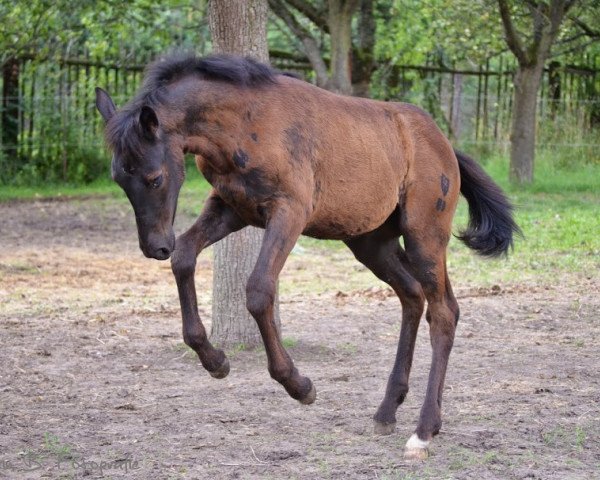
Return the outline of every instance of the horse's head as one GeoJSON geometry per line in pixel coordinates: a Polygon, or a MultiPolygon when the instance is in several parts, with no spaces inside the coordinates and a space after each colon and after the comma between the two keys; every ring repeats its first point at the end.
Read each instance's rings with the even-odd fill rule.
{"type": "Polygon", "coordinates": [[[173,226],[179,191],[184,179],[183,152],[179,139],[165,131],[161,126],[156,111],[149,105],[136,106],[135,104],[118,111],[108,93],[97,87],[96,92],[96,105],[106,123],[106,138],[113,152],[112,165],[112,177],[124,190],[132,205],[135,213],[140,247],[145,256],[161,260],[169,258],[175,247],[175,238],[173,226]]]}

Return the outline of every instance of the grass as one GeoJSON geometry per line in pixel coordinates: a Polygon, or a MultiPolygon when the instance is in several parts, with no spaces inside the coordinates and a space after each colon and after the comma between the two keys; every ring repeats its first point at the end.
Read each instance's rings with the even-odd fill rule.
{"type": "Polygon", "coordinates": [[[284,337],[282,340],[282,344],[286,349],[290,349],[296,347],[298,343],[298,340],[294,338],[288,337],[284,337]]]}
{"type": "MultiPolygon", "coordinates": [[[[70,184],[44,183],[28,186],[1,185],[0,192],[0,202],[24,200],[51,199],[84,198],[92,196],[103,196],[112,197],[126,201],[124,194],[120,187],[107,175],[88,184],[70,184]]],[[[188,158],[186,162],[186,179],[181,191],[181,199],[184,205],[191,205],[194,199],[204,199],[210,190],[210,186],[196,169],[192,159],[188,158]]]]}
{"type": "MultiPolygon", "coordinates": [[[[518,187],[508,183],[508,165],[506,160],[500,157],[490,158],[485,164],[486,171],[504,188],[514,202],[516,219],[524,234],[524,238],[516,238],[513,252],[505,259],[482,261],[455,239],[450,242],[449,269],[470,281],[478,284],[489,285],[500,283],[554,281],[561,272],[587,277],[596,276],[600,265],[600,238],[597,234],[600,229],[600,163],[583,165],[576,169],[557,168],[552,157],[542,156],[538,159],[536,179],[531,186],[518,187]]],[[[467,224],[467,203],[461,200],[455,220],[455,227],[467,224]]]]}
{"type": "Polygon", "coordinates": [[[0,202],[4,202],[18,200],[31,200],[53,198],[78,198],[90,196],[117,196],[121,194],[121,191],[117,185],[107,178],[98,180],[86,185],[60,184],[43,184],[32,186],[19,186],[3,185],[0,189],[0,202]]]}
{"type": "Polygon", "coordinates": [[[490,451],[483,453],[475,452],[470,449],[462,447],[456,447],[448,452],[448,458],[450,462],[447,468],[452,471],[456,471],[463,470],[469,467],[487,465],[498,461],[499,459],[498,453],[494,451],[490,451]]]}
{"type": "Polygon", "coordinates": [[[542,434],[542,439],[546,445],[557,448],[568,448],[580,451],[584,448],[587,438],[587,433],[581,426],[575,426],[574,430],[570,427],[556,426],[542,434]]]}
{"type": "Polygon", "coordinates": [[[61,459],[69,459],[73,457],[72,447],[67,444],[62,442],[57,436],[47,432],[44,435],[44,449],[49,453],[61,459]]]}

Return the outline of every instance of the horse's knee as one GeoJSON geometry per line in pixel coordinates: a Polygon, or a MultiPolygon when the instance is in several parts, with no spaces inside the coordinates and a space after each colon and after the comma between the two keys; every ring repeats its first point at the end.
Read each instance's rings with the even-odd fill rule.
{"type": "Polygon", "coordinates": [[[196,259],[195,252],[191,252],[183,248],[176,248],[171,258],[171,266],[173,274],[178,277],[194,276],[196,265],[196,259]]]}
{"type": "Polygon", "coordinates": [[[246,290],[246,307],[252,316],[257,319],[262,318],[273,306],[275,294],[275,288],[265,284],[262,282],[255,282],[252,277],[249,280],[246,290]]]}
{"type": "Polygon", "coordinates": [[[414,280],[403,285],[401,298],[404,308],[408,308],[417,312],[421,314],[424,308],[425,302],[425,296],[422,288],[420,283],[414,280]]]}

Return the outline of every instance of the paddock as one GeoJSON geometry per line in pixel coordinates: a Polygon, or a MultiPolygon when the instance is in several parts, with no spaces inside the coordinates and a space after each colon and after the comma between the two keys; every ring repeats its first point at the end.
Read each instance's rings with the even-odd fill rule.
{"type": "MultiPolygon", "coordinates": [[[[462,314],[446,380],[444,396],[444,425],[426,463],[407,463],[402,456],[405,439],[410,436],[424,396],[430,360],[428,325],[421,321],[408,398],[399,410],[397,431],[391,436],[374,436],[371,418],[382,396],[396,346],[401,317],[398,298],[352,258],[350,251],[302,244],[290,257],[281,277],[281,308],[285,343],[297,363],[314,381],[320,394],[314,405],[304,406],[291,399],[267,373],[265,350],[230,350],[231,375],[216,381],[202,368],[195,353],[183,344],[177,292],[168,262],[148,261],[139,251],[135,226],[126,198],[0,203],[2,249],[0,255],[0,478],[140,478],[407,479],[586,478],[600,467],[600,379],[597,370],[600,341],[600,279],[592,271],[587,279],[567,278],[557,287],[529,285],[480,288],[457,276],[454,284],[462,314]]],[[[201,314],[210,326],[211,254],[205,251],[199,258],[196,280],[201,314]]],[[[193,222],[194,212],[182,211],[176,223],[177,234],[193,222]]]]}

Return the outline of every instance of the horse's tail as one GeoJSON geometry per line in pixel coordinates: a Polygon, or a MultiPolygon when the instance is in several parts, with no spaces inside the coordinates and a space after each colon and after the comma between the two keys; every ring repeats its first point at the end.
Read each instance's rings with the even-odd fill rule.
{"type": "Polygon", "coordinates": [[[468,202],[469,208],[469,218],[468,227],[457,237],[470,248],[483,256],[494,257],[506,254],[513,244],[513,234],[523,235],[520,229],[513,219],[513,207],[504,193],[501,189],[472,158],[455,150],[458,161],[461,179],[461,192],[468,202]]]}

